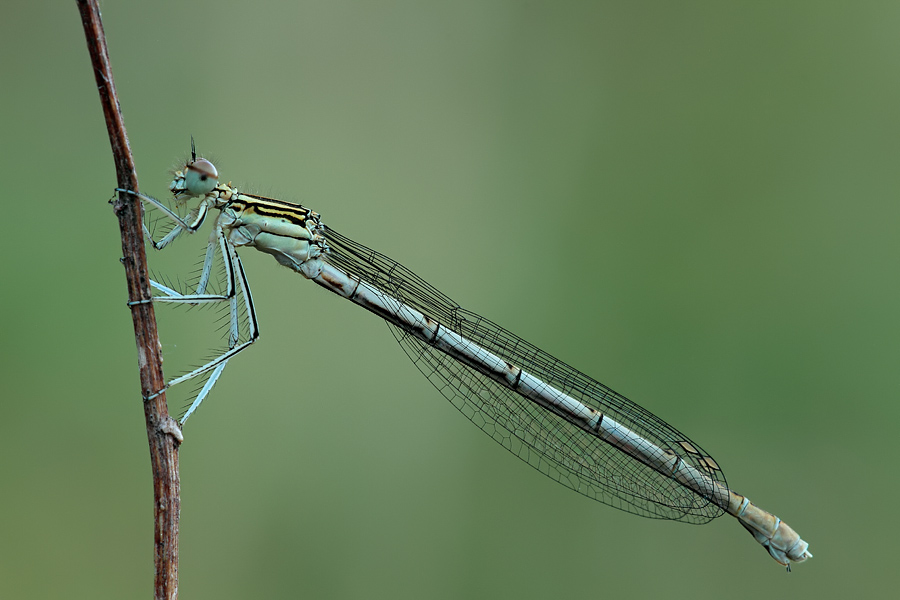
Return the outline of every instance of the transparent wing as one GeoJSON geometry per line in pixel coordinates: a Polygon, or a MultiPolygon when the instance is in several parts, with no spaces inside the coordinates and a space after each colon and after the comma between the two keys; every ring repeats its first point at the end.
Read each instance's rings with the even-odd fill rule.
{"type": "MultiPolygon", "coordinates": [[[[390,322],[392,333],[415,365],[456,408],[510,452],[559,483],[602,503],[642,516],[703,524],[724,513],[722,509],[706,497],[700,495],[551,412],[544,409],[466,365],[459,362],[390,322]]],[[[402,265],[326,227],[326,235],[331,251],[326,259],[377,288],[387,300],[405,302],[464,337],[641,435],[647,440],[682,457],[684,461],[726,486],[724,475],[715,461],[696,443],[642,407],[485,318],[464,309],[402,265]]]]}

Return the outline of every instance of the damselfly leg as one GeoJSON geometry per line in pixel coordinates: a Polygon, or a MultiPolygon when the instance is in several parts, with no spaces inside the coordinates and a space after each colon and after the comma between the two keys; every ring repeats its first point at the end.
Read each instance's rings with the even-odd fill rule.
{"type": "MultiPolygon", "coordinates": [[[[243,264],[233,244],[226,238],[221,225],[217,222],[209,241],[195,292],[185,294],[161,283],[151,280],[150,285],[162,294],[152,296],[152,302],[194,305],[229,302],[229,328],[227,349],[211,360],[187,373],[169,381],[163,389],[157,391],[151,398],[180,383],[194,379],[205,374],[211,373],[180,421],[182,425],[200,405],[219,378],[228,361],[255,342],[259,336],[255,308],[243,264]],[[225,288],[222,294],[206,293],[210,280],[217,247],[222,258],[224,269],[225,288]],[[240,308],[238,302],[239,295],[243,298],[247,319],[248,334],[246,341],[240,342],[240,308]]],[[[201,227],[208,213],[208,203],[201,201],[200,205],[192,211],[187,220],[182,218],[164,204],[152,197],[126,190],[119,190],[132,194],[161,212],[164,217],[172,221],[175,225],[159,242],[155,241],[145,224],[144,230],[147,239],[155,249],[164,249],[184,231],[192,233],[201,227]]]]}

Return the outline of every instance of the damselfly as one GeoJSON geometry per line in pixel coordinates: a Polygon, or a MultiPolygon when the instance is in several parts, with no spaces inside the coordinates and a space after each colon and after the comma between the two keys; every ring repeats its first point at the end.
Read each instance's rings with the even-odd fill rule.
{"type": "Polygon", "coordinates": [[[258,339],[257,318],[248,282],[237,248],[252,247],[271,255],[281,264],[384,319],[413,363],[454,406],[505,448],[535,468],[571,489],[619,509],[648,517],[703,524],[726,512],[734,516],[779,563],[801,562],[811,557],[806,541],[779,519],[728,488],[721,467],[701,446],[647,410],[485,318],[463,308],[402,265],[322,224],[319,214],[297,204],[242,192],[219,181],[214,163],[197,156],[192,144],[191,159],[177,172],[170,186],[176,204],[199,198],[199,202],[184,219],[158,200],[131,192],[162,212],[174,227],[157,242],[145,226],[147,240],[159,250],[184,233],[199,230],[212,209],[218,210],[196,289],[188,295],[155,281],[151,285],[162,294],[145,301],[195,304],[228,302],[230,316],[228,349],[208,363],[167,383],[166,388],[202,375],[209,377],[181,420],[182,425],[204,400],[229,360],[258,339]],[[207,292],[217,250],[225,267],[223,293],[207,292]],[[239,333],[241,314],[246,316],[249,333],[242,342],[239,333]]]}

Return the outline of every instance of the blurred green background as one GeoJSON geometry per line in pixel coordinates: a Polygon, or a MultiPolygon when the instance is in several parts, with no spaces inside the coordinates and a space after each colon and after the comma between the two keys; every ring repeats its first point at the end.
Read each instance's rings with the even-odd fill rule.
{"type": "MultiPolygon", "coordinates": [[[[897,586],[897,494],[898,234],[897,169],[900,156],[900,5],[896,2],[701,2],[109,2],[103,4],[106,33],[143,192],[164,196],[170,168],[195,135],[200,151],[216,157],[224,180],[310,206],[336,229],[401,261],[456,299],[639,402],[703,444],[725,468],[730,486],[783,518],[808,540],[816,557],[787,575],[729,516],[701,528],[640,518],[600,505],[554,483],[504,451],[453,409],[413,367],[380,321],[280,267],[267,256],[244,252],[261,321],[262,341],[229,366],[218,388],[186,428],[181,467],[183,489],[180,588],[183,598],[566,598],[570,597],[797,598],[875,597],[897,586]]],[[[4,189],[0,453],[0,596],[11,598],[149,598],[152,581],[152,488],[117,225],[107,201],[117,183],[75,2],[6,2],[0,28],[0,132],[4,189]]],[[[168,377],[203,359],[214,313],[159,308],[168,377]]],[[[192,268],[198,254],[176,246],[167,253],[192,268]]]]}

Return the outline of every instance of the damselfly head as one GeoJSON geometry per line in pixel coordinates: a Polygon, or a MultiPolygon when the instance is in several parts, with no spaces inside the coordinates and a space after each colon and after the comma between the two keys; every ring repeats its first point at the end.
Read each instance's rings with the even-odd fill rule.
{"type": "Polygon", "coordinates": [[[182,204],[195,197],[204,197],[214,189],[218,183],[218,173],[216,167],[209,160],[201,158],[188,161],[181,167],[173,171],[174,177],[169,187],[177,203],[182,204]]]}
{"type": "Polygon", "coordinates": [[[185,190],[189,195],[203,197],[214,189],[218,183],[218,172],[214,165],[206,159],[201,158],[190,161],[185,167],[184,171],[185,181],[184,179],[185,190]]]}
{"type": "Polygon", "coordinates": [[[204,197],[212,191],[218,184],[218,173],[216,168],[210,160],[197,156],[193,136],[191,136],[191,149],[190,158],[183,161],[179,167],[173,170],[174,178],[169,187],[175,197],[176,202],[181,204],[194,197],[204,197]]]}

